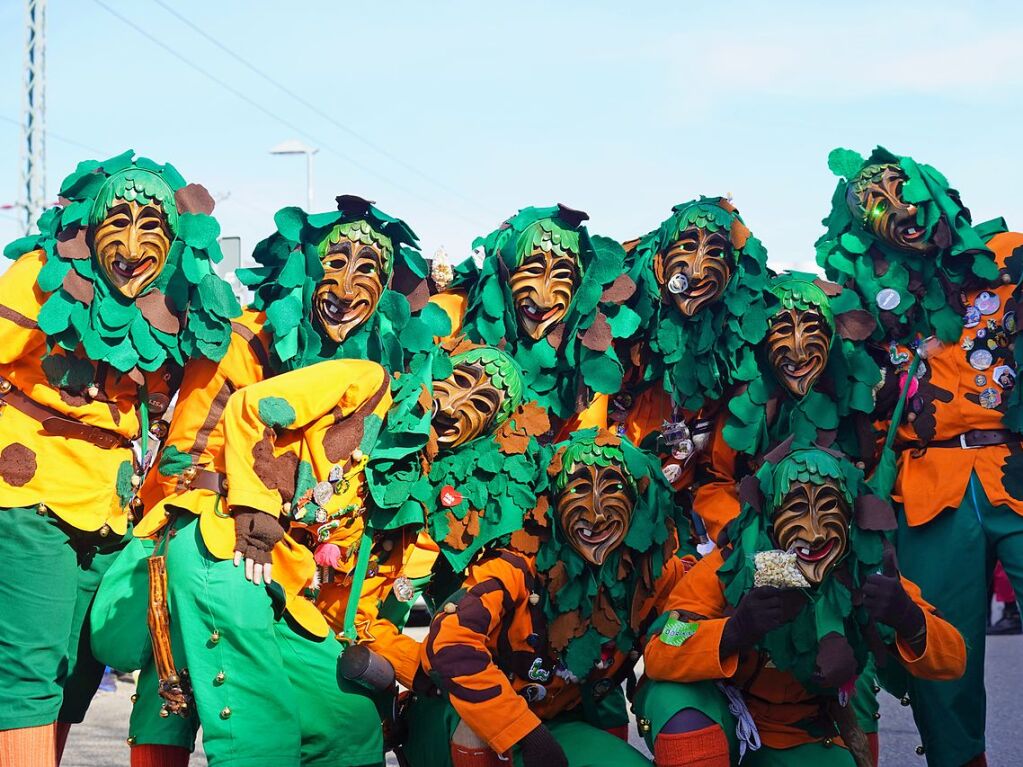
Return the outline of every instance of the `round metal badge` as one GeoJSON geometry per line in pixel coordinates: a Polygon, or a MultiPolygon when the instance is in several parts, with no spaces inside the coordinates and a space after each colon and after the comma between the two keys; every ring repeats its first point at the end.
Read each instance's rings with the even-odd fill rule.
{"type": "Polygon", "coordinates": [[[669,280],[667,285],[669,292],[677,295],[685,292],[689,286],[688,278],[683,273],[675,273],[669,280]]]}
{"type": "Polygon", "coordinates": [[[969,364],[976,369],[982,371],[987,369],[993,364],[993,356],[989,350],[981,348],[976,348],[968,355],[969,364]]]}
{"type": "Polygon", "coordinates": [[[989,291],[982,291],[975,299],[974,304],[981,314],[986,315],[994,314],[1000,307],[1001,301],[998,295],[989,291]]]}
{"type": "Polygon", "coordinates": [[[403,575],[397,578],[393,584],[392,589],[396,599],[400,602],[407,603],[413,600],[415,596],[415,590],[411,580],[407,577],[403,575]]]}
{"type": "Polygon", "coordinates": [[[974,306],[969,306],[964,314],[963,319],[964,327],[969,328],[977,326],[981,320],[981,312],[974,306]]]}
{"type": "Polygon", "coordinates": [[[975,383],[978,387],[985,386],[987,382],[986,376],[979,374],[974,378],[975,383]]]}
{"type": "Polygon", "coordinates": [[[1000,404],[1001,398],[997,390],[993,388],[987,388],[980,393],[979,398],[981,406],[988,409],[994,409],[1000,404]]]}
{"type": "Polygon", "coordinates": [[[877,293],[875,299],[877,305],[881,310],[890,311],[898,307],[901,301],[901,297],[897,290],[890,288],[884,288],[877,293]]]}
{"type": "Polygon", "coordinates": [[[334,495],[334,487],[330,482],[324,481],[316,484],[313,489],[312,494],[313,499],[316,504],[322,507],[327,505],[334,495]]]}

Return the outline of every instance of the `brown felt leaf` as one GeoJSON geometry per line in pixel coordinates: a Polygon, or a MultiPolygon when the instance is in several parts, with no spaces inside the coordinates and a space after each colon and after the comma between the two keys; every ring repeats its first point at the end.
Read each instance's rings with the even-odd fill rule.
{"type": "Polygon", "coordinates": [[[602,312],[597,311],[594,318],[593,322],[581,337],[581,341],[584,347],[594,351],[601,352],[606,350],[610,346],[612,338],[611,329],[606,317],[602,312]]]}
{"type": "Polygon", "coordinates": [[[567,569],[562,561],[558,561],[546,574],[546,583],[548,591],[552,596],[557,595],[560,591],[568,582],[567,569]]]}
{"type": "Polygon", "coordinates": [[[739,504],[748,505],[758,512],[762,512],[762,500],[759,481],[754,475],[747,475],[739,482],[738,491],[739,504]]]}
{"type": "Polygon", "coordinates": [[[75,260],[80,259],[87,259],[91,257],[91,250],[87,242],[86,235],[86,230],[83,228],[76,228],[61,231],[57,237],[57,249],[58,253],[62,258],[75,260]]]}
{"type": "Polygon", "coordinates": [[[448,547],[456,551],[462,551],[468,546],[469,542],[467,535],[467,523],[468,516],[463,520],[459,520],[451,511],[447,511],[446,516],[449,526],[448,532],[444,540],[448,547]]]}
{"type": "Polygon", "coordinates": [[[551,476],[556,476],[561,473],[563,466],[563,459],[565,448],[557,450],[551,460],[548,470],[548,474],[551,476]]]}
{"type": "Polygon", "coordinates": [[[836,283],[831,282],[818,277],[813,280],[814,285],[821,289],[824,294],[830,298],[840,295],[842,291],[842,287],[836,283]]]}
{"type": "Polygon", "coordinates": [[[750,230],[736,217],[732,222],[730,229],[730,241],[734,249],[740,249],[745,246],[751,234],[750,230]]]}
{"type": "Polygon", "coordinates": [[[539,436],[549,431],[551,427],[548,412],[533,400],[521,406],[519,410],[513,417],[517,428],[532,436],[539,436]]]}
{"type": "Polygon", "coordinates": [[[547,516],[550,506],[548,498],[545,494],[537,497],[536,505],[526,513],[524,520],[530,520],[541,526],[546,526],[547,520],[547,516]]]}
{"type": "Polygon", "coordinates": [[[888,531],[896,529],[897,525],[896,518],[891,505],[878,496],[870,494],[858,496],[855,503],[855,523],[861,529],[873,531],[888,531]]]}
{"type": "Polygon", "coordinates": [[[565,650],[570,640],[582,636],[588,626],[587,622],[583,621],[578,610],[560,614],[551,622],[548,633],[550,644],[553,649],[560,652],[565,650]]]}
{"type": "Polygon", "coordinates": [[[499,447],[499,450],[506,455],[519,455],[525,453],[529,445],[529,436],[517,430],[508,427],[508,422],[495,434],[495,439],[499,447]]]}
{"type": "Polygon", "coordinates": [[[526,555],[534,555],[539,551],[540,543],[540,538],[521,529],[516,531],[511,535],[510,542],[510,547],[526,555]]]}
{"type": "Polygon", "coordinates": [[[593,606],[593,610],[590,621],[592,626],[601,634],[606,637],[616,637],[621,627],[621,622],[613,609],[613,605],[604,588],[599,590],[593,606]]]}
{"type": "Polygon", "coordinates": [[[433,408],[433,399],[431,393],[425,384],[421,384],[420,393],[418,399],[418,403],[423,412],[430,412],[433,408]]]}
{"type": "Polygon", "coordinates": [[[91,304],[94,297],[94,285],[80,275],[72,268],[63,279],[62,286],[65,291],[74,298],[81,303],[87,305],[91,304]]]}
{"type": "Polygon", "coordinates": [[[546,339],[552,348],[556,349],[560,349],[562,344],[565,331],[565,326],[563,323],[559,323],[547,334],[546,339]]]}
{"type": "Polygon", "coordinates": [[[604,429],[600,429],[594,440],[594,445],[601,447],[607,446],[618,447],[621,443],[621,438],[612,431],[604,429]]]}
{"type": "Polygon", "coordinates": [[[622,246],[628,256],[637,246],[642,240],[642,238],[634,238],[636,239],[629,240],[622,243],[622,246]]]}
{"type": "Polygon", "coordinates": [[[612,284],[605,289],[601,297],[601,301],[616,304],[621,303],[631,298],[636,289],[635,283],[627,274],[622,274],[617,277],[612,284]]]}
{"type": "Polygon", "coordinates": [[[870,337],[876,327],[876,323],[872,315],[864,310],[854,309],[835,316],[836,331],[842,338],[853,341],[863,341],[870,337]]]}
{"type": "Polygon", "coordinates": [[[169,298],[161,291],[153,290],[137,298],[135,302],[142,315],[153,327],[165,333],[176,334],[180,331],[180,319],[174,312],[169,298]]]}
{"type": "Polygon", "coordinates": [[[199,184],[192,183],[185,186],[175,192],[175,203],[179,213],[187,213],[211,215],[215,207],[215,201],[205,187],[199,184]]]}

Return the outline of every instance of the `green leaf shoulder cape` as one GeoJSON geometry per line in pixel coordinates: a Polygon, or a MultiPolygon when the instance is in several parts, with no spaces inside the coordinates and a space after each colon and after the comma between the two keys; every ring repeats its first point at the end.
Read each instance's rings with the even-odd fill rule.
{"type": "Polygon", "coordinates": [[[404,370],[411,356],[432,350],[435,336],[450,334],[450,321],[442,310],[417,299],[426,283],[428,268],[419,251],[415,234],[402,220],[387,215],[364,200],[363,205],[312,215],[296,207],[282,208],[275,216],[276,231],[254,247],[253,257],[259,267],[239,270],[238,278],[255,292],[251,307],[266,314],[265,328],[272,337],[270,356],[277,373],[293,370],[321,361],[345,358],[374,360],[391,372],[404,370]],[[342,235],[381,243],[388,263],[388,282],[373,316],[340,344],[330,341],[313,318],[313,296],[323,273],[321,258],[329,238],[342,235]],[[407,288],[417,306],[413,307],[402,288],[407,288]]]}
{"type": "Polygon", "coordinates": [[[623,370],[611,340],[632,334],[638,319],[620,302],[631,294],[633,287],[624,273],[624,250],[614,240],[590,235],[581,223],[585,215],[560,206],[524,208],[491,233],[474,241],[474,247],[484,249],[482,268],[469,258],[457,266],[451,288],[466,291],[467,301],[462,333],[471,341],[505,348],[522,368],[529,396],[557,418],[568,419],[585,405],[579,395],[582,390],[614,394],[621,386],[623,370]],[[508,280],[509,274],[541,243],[574,257],[582,275],[564,321],[537,342],[521,334],[508,280]]]}
{"type": "Polygon", "coordinates": [[[874,409],[874,388],[881,383],[881,370],[863,345],[875,326],[872,316],[861,308],[857,294],[807,273],[788,272],[771,279],[768,289],[778,304],[778,309],[817,310],[825,320],[832,337],[827,366],[813,388],[801,398],[790,393],[778,380],[767,359],[764,340],[757,348],[757,376],[727,401],[729,414],[722,433],[729,446],[743,454],[757,456],[790,437],[794,437],[796,445],[831,444],[831,439],[848,455],[860,458],[861,446],[852,416],[860,413],[862,423],[874,409]],[[768,420],[770,410],[774,418],[768,420]]]}
{"type": "Polygon", "coordinates": [[[641,238],[630,254],[629,273],[637,287],[631,307],[638,316],[640,332],[647,351],[643,356],[644,381],[658,383],[671,395],[675,405],[694,412],[725,395],[733,385],[754,380],[759,373],[753,350],[763,337],[771,307],[770,294],[765,290],[770,276],[765,248],[746,226],[735,207],[725,198],[701,198],[674,206],[670,217],[656,229],[641,238]],[[656,254],[666,252],[684,230],[693,226],[712,231],[722,230],[728,233],[732,246],[730,260],[731,276],[721,298],[689,318],[682,316],[674,305],[664,300],[653,267],[656,254]]]}
{"type": "Polygon", "coordinates": [[[970,214],[944,176],[932,167],[877,147],[867,159],[848,149],[835,149],[829,154],[828,166],[840,179],[833,196],[830,214],[823,222],[827,230],[816,243],[817,261],[829,279],[856,290],[877,321],[874,340],[908,343],[935,335],[944,342],[959,343],[964,307],[957,305],[959,292],[997,282],[1001,273],[985,240],[1006,228],[1000,219],[973,227],[970,214]],[[849,203],[850,193],[878,176],[885,165],[897,165],[907,178],[900,193],[906,203],[917,205],[917,221],[927,239],[945,246],[926,254],[898,250],[879,240],[865,227],[867,212],[853,212],[849,203]],[[900,302],[888,312],[878,307],[878,293],[888,289],[896,291],[900,302]]]}
{"type": "Polygon", "coordinates": [[[779,670],[791,672],[809,691],[821,691],[814,681],[820,640],[832,632],[846,638],[855,653],[859,670],[863,668],[869,651],[879,649],[878,639],[885,644],[894,642],[894,634],[890,628],[872,623],[864,607],[854,605],[853,596],[863,585],[867,576],[879,571],[885,547],[891,545],[885,536],[896,527],[894,512],[888,502],[872,493],[865,483],[863,475],[847,458],[839,453],[819,448],[790,449],[787,442],[771,453],[759,471],[743,480],[740,486],[741,514],[726,527],[728,541],[723,550],[725,561],[718,571],[728,604],[736,606],[744,594],[753,588],[755,571],[754,556],[758,552],[778,549],[772,530],[773,517],[793,481],[820,484],[832,479],[843,489],[852,514],[847,554],[816,588],[805,590],[809,601],[793,621],[768,633],[756,648],[767,653],[779,670]]]}
{"type": "Polygon", "coordinates": [[[212,215],[213,200],[202,186],[187,183],[171,164],[161,165],[128,151],[104,161],[83,161],[60,185],[61,204],[44,212],[38,221],[39,233],[15,240],[5,248],[4,255],[13,259],[33,250],[42,250],[46,257],[37,282],[47,297],[38,317],[39,328],[46,334],[50,357],[58,347],[73,356],[80,348],[89,360],[105,363],[141,384],[143,372],[153,372],[168,364],[182,365],[192,357],[220,360],[229,346],[232,319],[242,312],[229,286],[215,273],[213,266],[222,256],[217,239],[221,230],[212,215]],[[157,279],[134,299],[126,297],[111,285],[92,254],[91,230],[119,200],[159,203],[165,212],[172,240],[166,264],[157,279]]]}

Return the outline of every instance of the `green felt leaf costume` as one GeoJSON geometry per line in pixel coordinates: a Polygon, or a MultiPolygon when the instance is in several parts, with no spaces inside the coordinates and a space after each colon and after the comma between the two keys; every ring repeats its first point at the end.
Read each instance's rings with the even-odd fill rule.
{"type": "MultiPolygon", "coordinates": [[[[3,252],[11,260],[36,249],[44,251],[46,262],[37,278],[40,289],[49,294],[37,318],[51,352],[58,347],[71,352],[80,347],[89,359],[106,364],[141,383],[141,371],[153,372],[168,364],[182,365],[191,358],[221,359],[230,344],[231,320],[242,312],[232,290],[212,269],[222,256],[217,239],[220,227],[211,215],[212,201],[201,187],[188,185],[172,164],[161,165],[129,151],[103,161],[83,161],[60,185],[61,205],[45,211],[38,220],[39,233],[15,240],[3,252]],[[134,299],[124,296],[109,281],[92,252],[91,230],[104,219],[108,211],[120,201],[161,204],[172,240],[165,266],[157,278],[134,299]]],[[[64,370],[72,358],[48,354],[43,368],[62,385],[74,383],[75,370],[64,370]]]]}
{"type": "Polygon", "coordinates": [[[885,645],[894,641],[894,632],[888,627],[871,622],[865,608],[853,605],[853,596],[863,585],[867,576],[879,571],[887,541],[885,535],[896,526],[894,513],[887,501],[873,495],[864,480],[863,473],[842,454],[816,447],[788,450],[788,444],[771,454],[757,473],[745,479],[740,487],[742,513],[727,526],[726,560],[718,572],[728,603],[735,606],[754,585],[755,553],[778,549],[772,527],[774,516],[794,481],[821,485],[831,480],[840,488],[852,512],[847,552],[817,587],[804,590],[809,600],[794,620],[768,633],[756,648],[766,652],[779,670],[791,672],[808,690],[823,692],[814,680],[819,642],[826,635],[835,633],[845,637],[855,653],[859,671],[863,668],[869,652],[879,639],[885,645]]]}
{"type": "Polygon", "coordinates": [[[817,261],[831,280],[856,290],[877,321],[874,339],[909,343],[935,335],[944,342],[958,342],[962,329],[962,311],[949,301],[962,290],[997,282],[1001,274],[985,241],[999,231],[1005,231],[1004,221],[998,220],[973,226],[970,213],[943,175],[932,167],[877,147],[867,159],[848,149],[834,149],[829,156],[829,167],[841,179],[836,187],[829,216],[823,222],[828,230],[816,243],[817,261]],[[878,177],[886,165],[897,165],[907,178],[900,193],[907,204],[917,205],[917,222],[928,241],[949,243],[932,253],[909,252],[895,248],[875,237],[866,226],[871,211],[851,210],[848,195],[878,177]],[[878,294],[887,289],[896,290],[900,302],[888,312],[878,307],[878,294]]]}
{"type": "Polygon", "coordinates": [[[384,428],[365,472],[373,504],[369,524],[372,529],[389,530],[408,525],[425,526],[454,574],[463,571],[479,552],[496,541],[507,542],[511,535],[522,528],[526,516],[535,512],[547,485],[545,454],[535,437],[547,430],[548,423],[534,403],[526,403],[523,375],[511,356],[495,347],[468,345],[472,348],[458,350],[450,356],[440,348],[433,354],[416,360],[418,368],[392,383],[394,402],[385,420],[384,428]],[[490,432],[451,449],[431,450],[431,410],[420,396],[424,389],[432,395],[432,382],[449,376],[453,367],[464,362],[480,363],[495,387],[504,393],[504,400],[495,418],[490,432]],[[442,501],[442,493],[447,487],[459,493],[462,500],[448,507],[442,501]]]}
{"type": "Polygon", "coordinates": [[[724,198],[701,197],[675,206],[671,215],[656,229],[641,238],[629,257],[629,273],[638,288],[631,306],[639,318],[642,337],[647,350],[644,359],[643,381],[660,384],[678,407],[693,411],[722,398],[733,385],[755,380],[759,374],[754,351],[766,331],[766,320],[773,312],[771,295],[766,289],[770,275],[765,247],[746,228],[737,210],[724,198]],[[662,289],[655,276],[654,260],[658,253],[664,254],[686,229],[692,227],[729,233],[737,229],[748,236],[740,247],[732,247],[728,258],[732,273],[721,297],[711,305],[703,307],[692,317],[684,317],[674,305],[662,298],[662,289]]]}
{"type": "Polygon", "coordinates": [[[813,388],[802,397],[797,397],[781,384],[767,359],[764,340],[757,349],[758,375],[728,401],[729,414],[723,429],[724,438],[735,451],[755,457],[790,437],[794,437],[796,446],[806,446],[819,441],[823,432],[837,431],[837,444],[847,454],[859,458],[861,450],[852,416],[857,413],[867,416],[874,410],[874,387],[881,382],[881,370],[867,352],[862,340],[874,323],[862,309],[855,291],[845,290],[830,298],[815,282],[814,274],[789,271],[772,279],[768,289],[778,304],[779,309],[818,310],[832,333],[827,365],[813,388]],[[843,337],[843,329],[854,323],[842,323],[843,317],[858,320],[855,335],[859,340],[843,337]],[[774,410],[773,420],[768,420],[768,410],[774,410]],[[770,401],[776,402],[776,408],[767,408],[770,401]]]}
{"type": "Polygon", "coordinates": [[[467,291],[467,304],[461,332],[473,342],[502,347],[511,354],[522,369],[529,398],[536,399],[542,407],[561,420],[571,418],[590,397],[591,392],[615,393],[622,383],[623,367],[610,340],[631,333],[628,318],[618,320],[619,307],[603,305],[602,295],[623,273],[624,251],[619,244],[607,238],[591,236],[581,222],[586,216],[560,206],[522,209],[491,233],[474,241],[474,246],[485,251],[481,268],[470,258],[457,265],[451,288],[467,291]],[[541,244],[575,259],[581,276],[564,320],[548,335],[536,341],[521,333],[507,276],[541,244]],[[610,323],[609,333],[598,332],[610,323]]]}
{"type": "Polygon", "coordinates": [[[341,210],[310,214],[296,207],[282,208],[275,216],[276,231],[254,247],[253,257],[260,266],[237,271],[240,281],[254,290],[252,308],[266,312],[266,329],[272,334],[271,361],[278,372],[294,370],[320,361],[345,358],[374,360],[390,371],[403,370],[410,356],[427,352],[434,347],[434,337],[450,334],[450,321],[442,309],[429,305],[414,313],[407,297],[392,285],[398,274],[407,280],[424,282],[429,268],[419,252],[417,238],[405,222],[386,214],[367,201],[355,206],[340,203],[350,198],[339,198],[341,210]],[[343,237],[377,244],[383,252],[388,283],[372,316],[341,343],[332,342],[313,317],[313,295],[324,274],[321,259],[328,245],[343,237]]]}
{"type": "Polygon", "coordinates": [[[573,612],[581,624],[558,658],[571,675],[584,681],[601,657],[603,645],[610,643],[627,654],[647,628],[634,622],[632,607],[642,592],[649,593],[655,580],[661,575],[666,558],[690,553],[684,548],[676,553],[674,535],[686,522],[682,509],[675,503],[672,490],[665,480],[656,456],[635,446],[626,439],[593,428],[574,432],[568,440],[553,446],[554,458],[549,469],[552,499],[567,484],[569,471],[574,463],[603,466],[620,466],[631,481],[635,499],[631,523],[623,543],[611,553],[599,568],[586,561],[572,546],[559,525],[552,500],[545,536],[537,554],[537,570],[549,582],[552,570],[558,567],[560,588],[549,588],[540,597],[549,625],[573,612]],[[611,606],[620,627],[616,635],[607,637],[591,622],[598,596],[611,606]]]}

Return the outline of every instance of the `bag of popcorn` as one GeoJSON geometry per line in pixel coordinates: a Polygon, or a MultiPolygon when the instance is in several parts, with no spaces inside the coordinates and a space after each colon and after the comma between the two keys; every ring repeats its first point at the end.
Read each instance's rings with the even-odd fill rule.
{"type": "Polygon", "coordinates": [[[798,568],[796,554],[779,550],[770,550],[756,553],[754,557],[755,570],[754,579],[754,587],[767,586],[773,586],[779,588],[810,588],[809,583],[798,568]]]}

